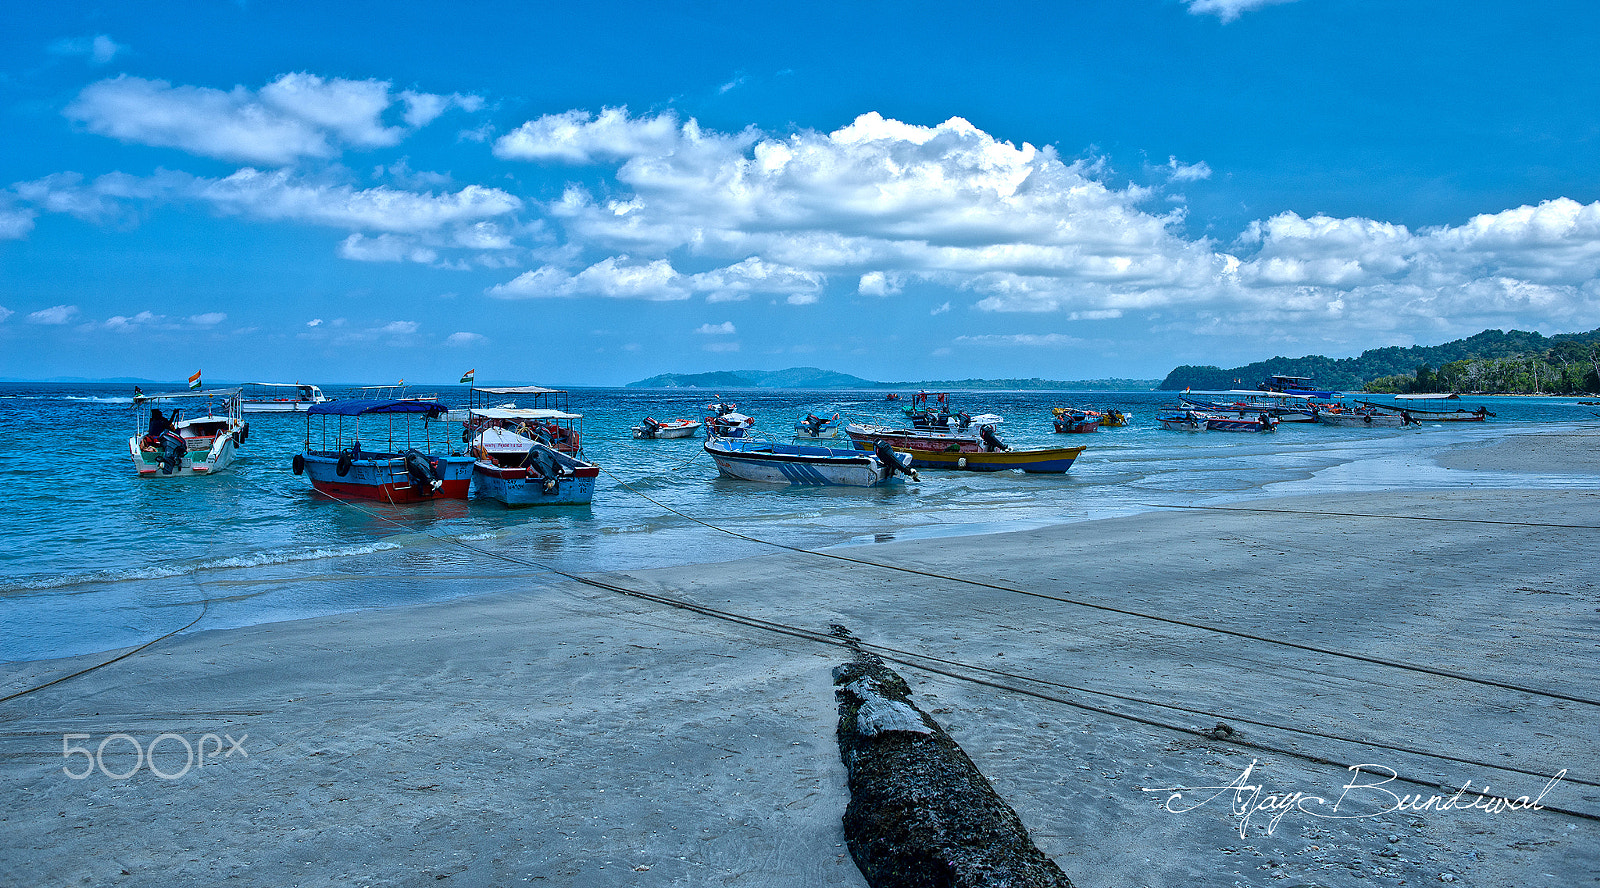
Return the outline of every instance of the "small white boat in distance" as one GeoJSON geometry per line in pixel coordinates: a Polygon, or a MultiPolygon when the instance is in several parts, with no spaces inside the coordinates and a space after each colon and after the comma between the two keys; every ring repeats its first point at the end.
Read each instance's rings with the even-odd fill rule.
{"type": "Polygon", "coordinates": [[[240,389],[230,389],[142,395],[135,400],[133,413],[134,435],[128,439],[128,448],[135,470],[140,477],[210,475],[222,470],[233,462],[237,448],[248,438],[248,425],[240,416],[240,389]],[[205,412],[187,419],[182,415],[184,411],[205,412]],[[149,408],[148,423],[145,418],[144,408],[149,408]],[[165,413],[160,405],[170,405],[165,413]]]}
{"type": "Polygon", "coordinates": [[[241,402],[241,412],[270,413],[305,412],[309,406],[330,401],[317,386],[299,383],[269,383],[257,382],[244,384],[241,402]]]}
{"type": "Polygon", "coordinates": [[[632,428],[634,439],[680,439],[694,436],[701,427],[702,423],[692,420],[679,420],[659,421],[647,416],[640,425],[632,428]]]}

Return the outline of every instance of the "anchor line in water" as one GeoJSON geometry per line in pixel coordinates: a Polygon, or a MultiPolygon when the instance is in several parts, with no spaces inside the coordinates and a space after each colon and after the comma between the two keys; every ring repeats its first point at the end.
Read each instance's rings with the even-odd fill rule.
{"type": "Polygon", "coordinates": [[[1600,707],[1600,701],[1554,691],[1544,690],[1452,671],[1314,646],[1201,623],[979,580],[857,558],[764,540],[721,527],[673,508],[634,488],[609,471],[601,469],[629,491],[676,515],[730,536],[784,550],[856,564],[1017,594],[1225,635],[1402,670],[1441,677],[1543,697],[1600,707]]]}

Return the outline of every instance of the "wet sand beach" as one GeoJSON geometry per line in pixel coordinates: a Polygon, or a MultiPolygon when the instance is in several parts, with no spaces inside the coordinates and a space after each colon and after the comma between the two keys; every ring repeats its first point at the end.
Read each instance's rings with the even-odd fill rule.
{"type": "MultiPolygon", "coordinates": [[[[1439,464],[1468,472],[1595,473],[1594,490],[1469,489],[1266,499],[1216,508],[1171,510],[994,535],[891,542],[814,554],[786,550],[733,562],[530,582],[487,597],[176,636],[105,667],[0,704],[0,884],[115,885],[862,885],[839,824],[848,797],[834,734],[837,713],[829,670],[849,657],[826,633],[842,625],[887,659],[1027,825],[1040,848],[1079,886],[1241,885],[1578,885],[1600,880],[1600,628],[1600,434],[1577,430],[1449,451],[1439,464]],[[1545,809],[1490,810],[1480,791],[1538,800],[1545,809]],[[153,759],[139,763],[133,751],[161,737],[153,759]],[[1303,804],[1286,812],[1272,803],[1297,792],[1303,804]],[[1417,782],[1377,784],[1386,768],[1417,782]],[[1423,810],[1394,810],[1388,790],[1423,810]]],[[[103,655],[11,665],[1,697],[109,659],[103,655]]]]}

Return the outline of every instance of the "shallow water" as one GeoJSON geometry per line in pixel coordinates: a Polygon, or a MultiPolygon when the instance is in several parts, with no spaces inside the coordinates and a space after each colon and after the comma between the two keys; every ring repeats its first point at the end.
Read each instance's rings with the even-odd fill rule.
{"type": "MultiPolygon", "coordinates": [[[[136,478],[129,467],[125,441],[148,411],[132,409],[129,385],[0,384],[0,478],[11,491],[1,525],[10,544],[0,558],[0,660],[30,660],[140,644],[206,613],[197,631],[485,593],[549,578],[539,564],[572,573],[719,561],[772,551],[714,528],[793,546],[867,545],[888,540],[985,533],[1265,495],[1475,486],[1561,487],[1593,484],[1587,476],[1498,475],[1442,470],[1427,458],[1438,449],[1556,423],[1595,423],[1591,408],[1560,398],[1464,399],[1460,406],[1486,404],[1500,416],[1484,424],[1440,424],[1405,430],[1340,429],[1287,423],[1274,435],[1167,432],[1153,418],[1172,393],[961,392],[951,395],[953,408],[1004,415],[1000,436],[1013,447],[1089,446],[1067,476],[924,471],[923,481],[876,489],[793,489],[720,478],[697,440],[636,441],[628,431],[643,418],[701,418],[716,392],[574,389],[570,406],[584,415],[585,453],[603,468],[592,506],[509,509],[491,501],[445,501],[407,506],[340,504],[317,494],[288,468],[307,431],[303,415],[248,414],[252,434],[233,467],[214,478],[136,478]],[[1049,407],[1119,408],[1134,415],[1130,426],[1086,435],[1054,435],[1049,407]]],[[[876,392],[722,392],[775,438],[788,435],[795,420],[811,412],[899,425],[899,408],[876,392]]],[[[465,388],[439,389],[446,404],[464,404],[465,388]]],[[[330,397],[351,394],[325,385],[330,397]]]]}

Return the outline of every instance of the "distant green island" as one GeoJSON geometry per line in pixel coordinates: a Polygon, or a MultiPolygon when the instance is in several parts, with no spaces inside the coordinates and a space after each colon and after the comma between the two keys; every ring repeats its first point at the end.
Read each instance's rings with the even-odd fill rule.
{"type": "Polygon", "coordinates": [[[1161,380],[1117,378],[1066,380],[1027,378],[939,380],[880,382],[811,366],[775,371],[745,370],[684,374],[663,374],[627,384],[628,388],[758,389],[817,389],[1143,391],[1219,390],[1256,387],[1272,376],[1308,377],[1316,388],[1384,393],[1426,393],[1447,392],[1576,394],[1600,392],[1600,327],[1592,331],[1544,336],[1536,332],[1487,330],[1473,336],[1435,346],[1391,347],[1366,350],[1357,357],[1336,359],[1318,355],[1273,358],[1233,368],[1181,365],[1161,380]]]}
{"type": "Polygon", "coordinates": [[[812,367],[803,367],[776,371],[746,370],[683,374],[663,374],[627,384],[626,388],[769,389],[845,389],[964,390],[984,389],[1001,390],[1144,391],[1156,388],[1158,380],[1116,378],[1068,381],[1036,378],[1022,379],[979,379],[881,382],[812,367]]]}

